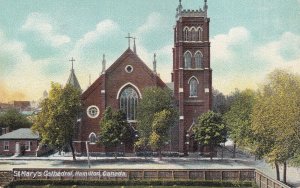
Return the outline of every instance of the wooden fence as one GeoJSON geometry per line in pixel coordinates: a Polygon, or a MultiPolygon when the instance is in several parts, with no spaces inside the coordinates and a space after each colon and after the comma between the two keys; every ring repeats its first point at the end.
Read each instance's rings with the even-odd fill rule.
{"type": "Polygon", "coordinates": [[[125,180],[136,179],[152,179],[175,180],[212,180],[245,181],[255,181],[255,169],[196,169],[194,170],[190,169],[186,170],[174,169],[149,169],[145,170],[137,169],[13,169],[14,180],[23,179],[86,179],[94,180],[101,179],[121,179],[125,180]]]}
{"type": "Polygon", "coordinates": [[[277,180],[274,179],[266,175],[260,171],[259,170],[255,170],[255,181],[258,186],[258,187],[263,188],[290,188],[290,187],[277,180]]]}

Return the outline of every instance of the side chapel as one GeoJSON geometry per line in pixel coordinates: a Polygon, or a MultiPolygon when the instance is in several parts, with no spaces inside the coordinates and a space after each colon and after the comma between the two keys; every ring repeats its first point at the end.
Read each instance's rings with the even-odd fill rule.
{"type": "MultiPolygon", "coordinates": [[[[199,146],[194,140],[192,128],[195,123],[197,117],[211,109],[212,99],[212,70],[210,66],[210,55],[209,24],[210,20],[207,16],[207,0],[204,0],[204,4],[203,9],[191,10],[184,10],[180,0],[176,12],[176,24],[174,28],[173,66],[171,77],[172,83],[164,83],[160,78],[156,69],[156,56],[154,53],[153,67],[152,71],[136,53],[136,46],[134,40],[133,51],[130,47],[130,40],[135,38],[128,36],[129,47],[110,67],[106,69],[106,62],[105,55],[103,55],[102,66],[102,71],[99,77],[83,92],[81,97],[84,105],[84,110],[78,130],[78,136],[76,139],[75,148],[77,153],[86,153],[86,141],[89,141],[89,153],[100,153],[114,151],[115,148],[107,148],[96,143],[98,137],[97,135],[101,130],[99,123],[106,108],[109,106],[116,110],[120,109],[124,111],[127,117],[128,122],[134,131],[138,124],[136,123],[137,105],[143,96],[143,90],[147,87],[155,86],[163,88],[168,87],[173,90],[174,95],[179,113],[178,124],[173,126],[171,133],[171,139],[165,147],[165,151],[184,153],[197,151],[199,146]]],[[[119,151],[134,152],[133,143],[122,143],[119,147],[119,151]]],[[[71,73],[68,82],[79,88],[80,86],[72,66],[71,73]]]]}

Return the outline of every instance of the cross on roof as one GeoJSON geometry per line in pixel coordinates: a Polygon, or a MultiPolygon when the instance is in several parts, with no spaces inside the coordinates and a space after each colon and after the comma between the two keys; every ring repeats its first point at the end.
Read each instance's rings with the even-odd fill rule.
{"type": "Polygon", "coordinates": [[[130,39],[134,37],[129,36],[131,35],[130,34],[129,32],[127,37],[124,37],[128,39],[128,48],[130,48],[130,39]]]}
{"type": "Polygon", "coordinates": [[[72,71],[73,69],[73,63],[75,60],[72,56],[71,60],[68,60],[72,62],[72,71]]]}

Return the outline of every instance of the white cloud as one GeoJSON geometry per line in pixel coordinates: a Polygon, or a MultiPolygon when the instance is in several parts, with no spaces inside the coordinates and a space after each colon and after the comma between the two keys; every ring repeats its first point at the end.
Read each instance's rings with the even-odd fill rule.
{"type": "Polygon", "coordinates": [[[163,20],[161,15],[160,14],[156,12],[152,12],[147,18],[147,19],[144,24],[137,28],[136,32],[135,33],[136,36],[139,36],[145,33],[151,32],[152,31],[157,28],[159,28],[162,24],[162,20],[163,20]]]}
{"type": "Polygon", "coordinates": [[[221,34],[217,35],[211,39],[212,60],[215,61],[220,61],[218,60],[224,61],[228,61],[232,59],[234,55],[234,53],[230,48],[230,47],[241,44],[247,41],[248,40],[250,35],[248,30],[246,28],[242,27],[237,27],[230,29],[230,31],[226,34],[221,34]]]}
{"type": "MultiPolygon", "coordinates": [[[[236,58],[229,60],[228,59],[223,61],[223,64],[216,64],[214,61],[212,68],[214,70],[213,75],[213,86],[224,93],[227,94],[231,92],[236,88],[243,89],[249,88],[256,89],[260,83],[261,83],[266,79],[266,75],[275,69],[285,69],[295,73],[300,73],[300,36],[290,32],[285,32],[276,40],[265,43],[260,45],[248,47],[248,43],[243,44],[238,48],[249,49],[248,54],[244,54],[240,52],[236,51],[230,49],[230,45],[223,45],[223,49],[226,53],[230,53],[232,57],[235,56],[236,58]],[[242,61],[242,57],[246,58],[246,62],[242,61]],[[240,66],[245,68],[239,68],[240,66]]],[[[213,51],[212,54],[213,55],[218,52],[213,51]]],[[[235,41],[240,41],[241,37],[240,39],[235,41]]]]}
{"type": "MultiPolygon", "coordinates": [[[[2,32],[0,30],[0,67],[7,64],[10,65],[14,65],[12,70],[7,68],[8,74],[0,75],[1,81],[2,86],[5,86],[5,91],[14,91],[14,93],[21,94],[17,96],[22,96],[23,100],[25,95],[27,100],[35,100],[40,98],[44,90],[49,88],[50,84],[50,80],[57,81],[61,82],[61,80],[66,79],[64,75],[52,77],[47,76],[43,72],[43,68],[54,61],[50,59],[39,60],[37,61],[32,59],[32,58],[26,51],[26,45],[19,41],[6,39],[2,32]],[[4,58],[8,56],[10,58],[4,58]]],[[[11,96],[6,96],[6,99],[2,98],[0,100],[12,100],[11,96]]],[[[4,67],[4,69],[8,67],[4,67]]],[[[15,94],[15,96],[19,99],[15,94]]]]}
{"type": "Polygon", "coordinates": [[[72,40],[66,35],[64,35],[57,33],[53,27],[53,25],[50,20],[51,19],[46,18],[46,16],[40,13],[34,12],[29,15],[26,20],[22,27],[23,31],[31,31],[35,32],[45,41],[49,43],[54,47],[58,47],[62,45],[70,42],[72,40]]]}
{"type": "Polygon", "coordinates": [[[102,21],[97,24],[95,29],[92,31],[87,32],[82,38],[77,41],[72,51],[71,50],[69,57],[73,56],[78,58],[76,59],[80,59],[81,54],[83,49],[84,48],[89,45],[99,40],[103,37],[109,35],[113,32],[117,31],[119,28],[118,24],[115,22],[111,20],[107,19],[102,21]]]}
{"type": "Polygon", "coordinates": [[[291,71],[295,72],[300,73],[300,36],[290,32],[286,32],[278,39],[280,40],[270,42],[262,46],[258,47],[255,51],[256,55],[257,53],[257,58],[267,63],[268,63],[269,67],[268,73],[276,68],[281,68],[288,69],[291,71]]]}

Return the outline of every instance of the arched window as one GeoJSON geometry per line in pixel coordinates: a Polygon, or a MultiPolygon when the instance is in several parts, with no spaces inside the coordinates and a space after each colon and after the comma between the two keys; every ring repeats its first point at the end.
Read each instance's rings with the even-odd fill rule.
{"type": "Polygon", "coordinates": [[[198,39],[196,40],[201,41],[202,41],[202,28],[198,28],[198,37],[197,35],[198,39]]]}
{"type": "Polygon", "coordinates": [[[121,92],[120,97],[120,110],[121,110],[126,114],[127,120],[136,120],[136,112],[138,100],[138,95],[136,91],[131,87],[127,87],[121,92]]]}
{"type": "Polygon", "coordinates": [[[97,137],[95,133],[94,132],[90,133],[89,138],[90,145],[91,144],[95,144],[97,141],[97,137]]]}
{"type": "Polygon", "coordinates": [[[202,58],[203,60],[203,54],[202,56],[201,52],[197,51],[199,52],[196,52],[195,57],[195,68],[203,68],[203,63],[202,58]]]}
{"type": "Polygon", "coordinates": [[[192,56],[190,52],[188,50],[184,55],[184,67],[187,68],[191,68],[191,62],[192,56]]]}
{"type": "Polygon", "coordinates": [[[184,31],[184,41],[188,41],[190,39],[188,39],[189,37],[189,33],[188,28],[185,28],[184,31]]]}
{"type": "Polygon", "coordinates": [[[198,89],[198,82],[195,78],[191,78],[189,82],[190,92],[190,97],[197,97],[198,89]]]}
{"type": "Polygon", "coordinates": [[[191,39],[192,41],[196,41],[197,39],[197,33],[195,28],[192,28],[191,33],[191,39]]]}

